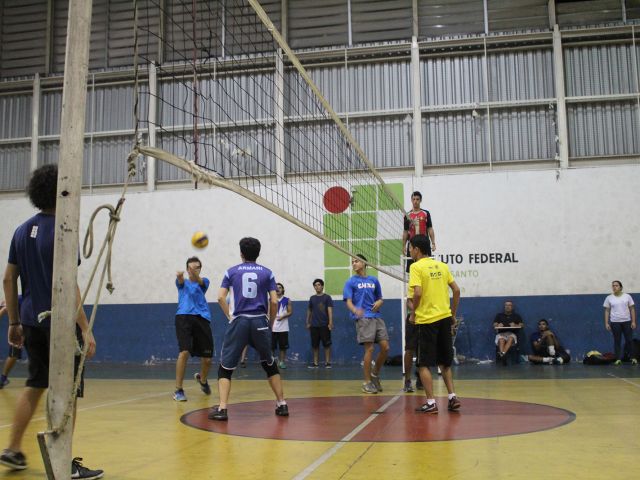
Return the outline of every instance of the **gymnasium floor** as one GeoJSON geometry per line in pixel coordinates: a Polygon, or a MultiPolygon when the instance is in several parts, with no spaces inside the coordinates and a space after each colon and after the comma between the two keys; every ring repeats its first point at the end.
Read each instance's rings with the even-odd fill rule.
{"type": "MultiPolygon", "coordinates": [[[[640,367],[586,366],[575,364],[559,366],[518,365],[504,368],[491,365],[463,365],[455,367],[456,390],[463,404],[457,415],[446,411],[446,391],[441,380],[435,382],[441,414],[432,417],[412,411],[424,400],[420,394],[402,394],[399,367],[385,367],[382,373],[384,393],[366,396],[360,392],[360,368],[336,366],[333,370],[308,370],[305,366],[291,367],[283,373],[292,416],[283,419],[274,415],[275,402],[257,363],[240,370],[233,382],[228,425],[206,421],[207,408],[216,403],[216,393],[206,398],[191,379],[184,384],[189,401],[178,404],[171,399],[173,387],[173,364],[146,366],[89,364],[85,398],[80,400],[74,455],[84,457],[85,465],[106,470],[105,478],[115,480],[170,479],[382,479],[401,478],[424,479],[568,479],[636,479],[640,470],[640,367]]],[[[36,432],[45,429],[42,407],[26,434],[24,449],[31,466],[25,472],[11,472],[0,466],[0,479],[45,478],[35,438],[36,432]]],[[[22,386],[26,366],[18,364],[11,384],[0,391],[0,446],[6,446],[14,404],[22,386]]],[[[188,371],[192,375],[197,365],[190,363],[188,371]]]]}

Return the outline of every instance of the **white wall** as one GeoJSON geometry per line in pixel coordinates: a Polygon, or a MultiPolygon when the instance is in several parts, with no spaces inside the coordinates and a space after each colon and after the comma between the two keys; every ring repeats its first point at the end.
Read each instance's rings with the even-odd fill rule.
{"type": "MultiPolygon", "coordinates": [[[[405,207],[410,208],[409,193],[416,188],[424,195],[423,207],[432,211],[437,240],[437,254],[462,255],[463,262],[450,264],[466,296],[483,296],[606,293],[613,278],[623,280],[626,292],[640,291],[640,166],[616,166],[557,171],[520,171],[395,178],[388,179],[390,183],[403,182],[405,186],[405,207]],[[518,263],[480,264],[470,262],[469,254],[512,253],[518,263]]],[[[322,241],[231,192],[219,189],[186,190],[129,193],[117,233],[113,257],[114,295],[103,295],[103,303],[159,303],[175,301],[174,275],[189,255],[196,254],[202,259],[206,276],[217,286],[226,268],[240,261],[237,241],[244,236],[256,236],[264,246],[259,261],[273,269],[279,281],[286,283],[288,296],[295,300],[306,299],[312,293],[311,280],[323,276],[324,266],[322,241]],[[207,231],[211,243],[206,250],[196,251],[190,244],[191,234],[197,230],[207,231]]],[[[6,259],[12,233],[17,225],[35,212],[26,198],[0,197],[0,258],[6,259]]],[[[82,196],[82,236],[93,209],[105,203],[115,204],[119,195],[97,194],[82,196]]],[[[398,298],[402,292],[399,282],[382,275],[383,292],[387,298],[398,298]]],[[[80,283],[85,283],[92,262],[84,260],[80,270],[80,283]]],[[[95,235],[99,240],[104,231],[105,217],[101,217],[95,235]]]]}

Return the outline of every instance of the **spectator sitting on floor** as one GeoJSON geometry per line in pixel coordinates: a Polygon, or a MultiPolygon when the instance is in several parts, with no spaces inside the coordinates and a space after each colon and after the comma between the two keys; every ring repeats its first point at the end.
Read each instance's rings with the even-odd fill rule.
{"type": "Polygon", "coordinates": [[[532,350],[533,354],[528,356],[528,360],[532,363],[539,364],[561,364],[570,362],[570,356],[562,346],[557,337],[549,328],[548,322],[545,318],[538,321],[538,331],[534,332],[530,337],[532,350]]]}
{"type": "Polygon", "coordinates": [[[496,332],[495,341],[497,348],[497,360],[502,361],[503,364],[506,364],[506,356],[510,349],[518,343],[518,338],[516,332],[520,331],[524,327],[524,323],[521,317],[514,310],[514,306],[512,300],[507,300],[504,304],[504,311],[496,315],[493,325],[496,332]]]}

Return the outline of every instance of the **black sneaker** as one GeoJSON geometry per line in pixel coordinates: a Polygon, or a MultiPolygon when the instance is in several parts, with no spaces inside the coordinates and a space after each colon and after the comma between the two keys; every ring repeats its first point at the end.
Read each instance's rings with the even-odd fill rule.
{"type": "Polygon", "coordinates": [[[417,412],[429,414],[438,414],[438,410],[437,403],[434,402],[434,403],[430,405],[427,403],[424,404],[420,407],[415,410],[417,412]]]}
{"type": "Polygon", "coordinates": [[[448,400],[448,410],[451,411],[457,411],[461,408],[461,404],[460,402],[456,396],[455,396],[448,400]]]}
{"type": "Polygon", "coordinates": [[[278,406],[277,406],[275,410],[275,414],[278,416],[288,417],[289,416],[288,405],[286,404],[278,406]]]}
{"type": "Polygon", "coordinates": [[[195,373],[194,378],[200,387],[202,391],[205,395],[210,395],[211,393],[211,389],[209,384],[208,381],[204,381],[206,382],[204,383],[201,382],[201,377],[200,373],[195,373]]]}
{"type": "Polygon", "coordinates": [[[97,470],[92,470],[88,468],[83,466],[81,462],[82,458],[75,457],[72,461],[71,475],[71,479],[96,480],[102,478],[104,474],[104,471],[99,469],[97,470]]]}
{"type": "Polygon", "coordinates": [[[8,467],[14,470],[23,470],[27,468],[27,464],[25,455],[21,452],[15,452],[5,448],[0,456],[0,464],[8,467]]]}
{"type": "Polygon", "coordinates": [[[210,413],[208,415],[209,420],[226,421],[228,420],[228,416],[227,409],[220,409],[218,405],[214,406],[210,413]]]}

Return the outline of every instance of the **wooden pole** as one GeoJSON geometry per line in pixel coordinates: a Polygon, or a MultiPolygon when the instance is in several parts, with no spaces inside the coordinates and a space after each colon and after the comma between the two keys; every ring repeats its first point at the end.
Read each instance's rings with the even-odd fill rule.
{"type": "Polygon", "coordinates": [[[49,426],[55,433],[45,436],[51,468],[46,470],[49,479],[61,480],[70,478],[73,417],[65,421],[64,416],[70,412],[73,416],[73,409],[69,409],[74,381],[74,356],[76,349],[75,333],[78,245],[80,198],[82,180],[87,80],[92,2],[84,0],[70,0],[68,18],[64,74],[56,213],[56,229],[54,251],[49,388],[47,407],[49,426]],[[65,426],[58,432],[54,431],[61,425],[65,426]]]}

